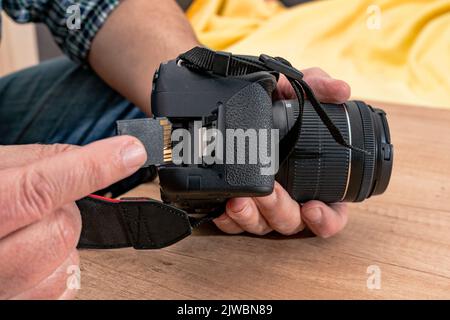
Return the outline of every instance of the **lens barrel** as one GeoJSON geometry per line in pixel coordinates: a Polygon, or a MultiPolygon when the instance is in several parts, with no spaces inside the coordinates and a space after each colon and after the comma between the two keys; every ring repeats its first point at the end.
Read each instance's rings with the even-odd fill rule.
{"type": "MultiPolygon", "coordinates": [[[[329,203],[342,201],[351,202],[359,202],[371,196],[383,193],[387,188],[391,175],[393,160],[393,146],[390,140],[390,134],[385,112],[380,109],[373,108],[361,101],[349,101],[344,104],[337,105],[331,104],[322,104],[327,113],[346,140],[352,145],[369,152],[365,153],[351,150],[336,143],[326,127],[322,122],[310,103],[306,101],[304,107],[300,137],[297,142],[294,149],[286,161],[280,164],[276,179],[290,194],[293,198],[300,202],[316,199],[329,203]]],[[[280,140],[291,129],[300,112],[297,100],[282,100],[274,103],[273,110],[274,128],[279,129],[280,140]]]]}

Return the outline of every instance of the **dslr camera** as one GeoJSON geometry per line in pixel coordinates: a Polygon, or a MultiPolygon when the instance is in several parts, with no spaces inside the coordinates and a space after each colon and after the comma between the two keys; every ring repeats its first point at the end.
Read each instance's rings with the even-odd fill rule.
{"type": "Polygon", "coordinates": [[[350,101],[337,105],[320,103],[309,86],[303,79],[303,74],[282,58],[263,55],[258,57],[219,52],[197,46],[175,59],[160,65],[154,75],[151,98],[153,118],[118,121],[118,133],[136,136],[146,146],[148,157],[145,167],[158,168],[162,202],[151,199],[136,198],[117,200],[92,195],[77,202],[81,212],[83,224],[79,247],[92,248],[113,248],[131,246],[137,249],[150,249],[161,248],[174,243],[191,234],[192,228],[223,213],[226,200],[235,197],[256,197],[271,194],[276,180],[300,203],[315,199],[330,203],[343,201],[359,202],[385,191],[390,179],[393,162],[393,148],[385,112],[360,101],[350,101]],[[284,75],[291,84],[296,96],[294,100],[276,100],[275,92],[280,74],[284,75]]]}
{"type": "Polygon", "coordinates": [[[318,103],[309,87],[301,80],[301,73],[293,68],[287,61],[266,56],[259,57],[235,56],[228,53],[214,52],[204,48],[196,48],[176,59],[162,64],[154,75],[151,102],[154,118],[167,118],[172,136],[166,148],[172,151],[171,157],[178,160],[161,164],[158,169],[162,200],[190,212],[208,212],[221,206],[226,199],[233,197],[255,197],[271,194],[275,179],[299,202],[315,199],[330,203],[342,201],[357,202],[384,192],[388,185],[392,169],[393,153],[386,113],[361,101],[349,101],[340,105],[318,103]],[[295,100],[272,100],[279,74],[284,72],[300,96],[295,100]],[[180,130],[182,139],[174,139],[173,132],[180,130]],[[210,152],[205,161],[205,149],[210,152]]]}

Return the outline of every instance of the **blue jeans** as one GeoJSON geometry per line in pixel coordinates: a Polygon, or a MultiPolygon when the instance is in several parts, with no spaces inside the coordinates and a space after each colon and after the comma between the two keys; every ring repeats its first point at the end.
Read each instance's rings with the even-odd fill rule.
{"type": "Polygon", "coordinates": [[[102,81],[92,70],[74,63],[65,58],[58,58],[7,76],[0,79],[0,145],[39,143],[64,143],[80,145],[84,145],[90,142],[115,135],[115,121],[120,119],[143,118],[145,114],[102,81]]]}
{"type": "MultiPolygon", "coordinates": [[[[142,118],[145,114],[102,81],[92,70],[74,63],[65,58],[58,58],[7,76],[0,79],[0,145],[42,143],[46,144],[61,143],[84,145],[97,140],[115,135],[116,131],[115,121],[123,119],[142,118]]],[[[132,176],[117,183],[103,190],[98,190],[98,194],[110,193],[113,197],[117,197],[141,183],[152,180],[156,173],[154,166],[140,170],[132,176]]]]}

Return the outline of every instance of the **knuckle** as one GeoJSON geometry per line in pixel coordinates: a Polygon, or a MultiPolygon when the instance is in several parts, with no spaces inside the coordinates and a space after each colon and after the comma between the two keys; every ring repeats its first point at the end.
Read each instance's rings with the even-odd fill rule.
{"type": "Polygon", "coordinates": [[[42,171],[30,169],[32,170],[26,170],[24,174],[20,176],[19,187],[19,197],[18,202],[21,204],[23,213],[30,215],[32,220],[40,220],[43,216],[43,214],[52,210],[54,199],[54,195],[58,193],[57,186],[50,180],[46,176],[42,171]]]}
{"type": "Polygon", "coordinates": [[[292,234],[295,230],[295,225],[291,224],[293,223],[282,221],[271,221],[270,224],[277,232],[281,234],[286,235],[292,234]]]}
{"type": "Polygon", "coordinates": [[[52,144],[50,145],[46,145],[41,148],[39,148],[38,155],[39,158],[45,158],[49,156],[57,154],[74,149],[76,147],[71,145],[65,144],[52,144]]]}
{"type": "Polygon", "coordinates": [[[246,230],[254,234],[262,236],[272,231],[272,229],[270,225],[269,225],[261,215],[253,220],[247,226],[246,230]]]}
{"type": "Polygon", "coordinates": [[[110,174],[118,175],[117,173],[126,171],[120,156],[118,153],[116,156],[109,158],[108,162],[101,162],[98,157],[92,156],[88,156],[83,159],[83,165],[79,167],[82,172],[78,172],[78,176],[83,175],[85,181],[88,185],[93,187],[100,188],[106,187],[110,179],[110,174]]]}
{"type": "Polygon", "coordinates": [[[274,210],[278,207],[280,203],[279,202],[278,196],[276,191],[275,190],[269,195],[264,197],[264,206],[268,211],[274,210]]]}
{"type": "Polygon", "coordinates": [[[231,235],[235,235],[240,234],[244,232],[244,230],[236,228],[235,230],[234,228],[232,229],[223,230],[221,229],[222,231],[231,235]]]}
{"type": "Polygon", "coordinates": [[[346,99],[348,94],[350,90],[348,84],[342,81],[335,81],[328,84],[330,92],[336,96],[336,99],[346,99]]]}
{"type": "Polygon", "coordinates": [[[222,231],[229,234],[236,234],[241,233],[244,231],[225,213],[217,219],[213,220],[213,221],[218,228],[222,231]]]}
{"type": "Polygon", "coordinates": [[[286,225],[277,226],[279,227],[274,230],[276,230],[280,233],[286,236],[294,235],[301,231],[303,229],[302,225],[290,224],[284,224],[286,225]]]}
{"type": "Polygon", "coordinates": [[[76,146],[65,144],[54,144],[49,146],[51,150],[52,153],[55,154],[64,152],[72,150],[75,148],[76,148],[76,146]]]}
{"type": "Polygon", "coordinates": [[[239,234],[243,232],[244,231],[240,228],[232,225],[226,224],[220,224],[216,223],[216,226],[223,232],[229,234],[239,234]]]}
{"type": "Polygon", "coordinates": [[[317,67],[311,67],[304,70],[305,75],[310,76],[318,75],[323,73],[324,72],[321,68],[317,67]]]}
{"type": "Polygon", "coordinates": [[[273,228],[278,232],[284,235],[288,236],[296,234],[304,229],[304,224],[301,219],[300,214],[296,214],[294,211],[294,213],[287,215],[285,214],[283,220],[279,219],[270,223],[273,228]]]}
{"type": "Polygon", "coordinates": [[[229,217],[234,220],[241,223],[244,221],[248,220],[248,215],[250,214],[245,211],[247,210],[233,211],[229,210],[228,213],[229,217]]]}
{"type": "Polygon", "coordinates": [[[239,221],[246,221],[250,219],[254,213],[252,212],[251,207],[248,202],[241,208],[236,210],[235,208],[231,208],[227,207],[227,214],[231,219],[239,221]]]}
{"type": "Polygon", "coordinates": [[[214,219],[213,221],[220,229],[220,227],[225,226],[225,227],[231,224],[232,224],[232,222],[231,218],[227,217],[229,216],[224,214],[218,218],[214,219]]]}
{"type": "Polygon", "coordinates": [[[92,157],[87,157],[86,159],[85,157],[83,164],[80,168],[81,173],[80,171],[77,175],[78,176],[83,176],[83,180],[89,185],[92,186],[103,185],[103,182],[105,179],[103,172],[103,170],[101,164],[92,157]]]}
{"type": "Polygon", "coordinates": [[[258,225],[254,226],[252,233],[256,234],[257,235],[262,236],[267,234],[272,231],[272,229],[266,225],[262,224],[256,224],[258,225]]]}

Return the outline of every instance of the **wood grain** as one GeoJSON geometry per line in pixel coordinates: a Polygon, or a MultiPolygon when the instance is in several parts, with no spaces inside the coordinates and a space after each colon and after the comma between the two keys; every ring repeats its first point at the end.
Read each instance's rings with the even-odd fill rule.
{"type": "MultiPolygon", "coordinates": [[[[135,251],[131,249],[82,251],[82,281],[79,299],[302,299],[405,298],[450,298],[450,111],[406,106],[380,105],[388,113],[395,153],[394,171],[389,188],[384,194],[361,203],[350,205],[350,220],[346,229],[338,235],[326,240],[313,237],[305,233],[289,238],[273,235],[258,237],[247,235],[230,236],[222,234],[212,226],[205,227],[180,243],[159,251],[135,251]],[[368,290],[366,283],[368,276],[366,268],[375,264],[381,268],[381,289],[368,290]]],[[[133,194],[142,195],[157,194],[157,184],[138,188],[133,194]]]]}

